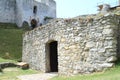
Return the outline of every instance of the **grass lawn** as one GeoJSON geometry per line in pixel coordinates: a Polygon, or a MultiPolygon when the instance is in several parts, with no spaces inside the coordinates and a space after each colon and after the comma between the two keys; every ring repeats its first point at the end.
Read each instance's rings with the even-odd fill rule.
{"type": "Polygon", "coordinates": [[[70,77],[63,77],[57,76],[51,79],[52,80],[120,80],[120,62],[118,63],[117,64],[115,67],[103,72],[95,73],[87,75],[78,75],[70,77]]]}
{"type": "MultiPolygon", "coordinates": [[[[32,69],[24,70],[21,69],[16,67],[10,67],[12,68],[7,68],[3,69],[3,73],[0,73],[0,80],[20,80],[16,77],[22,75],[26,75],[30,74],[41,73],[39,71],[33,70],[32,69]]],[[[5,62],[10,62],[15,63],[18,61],[6,59],[0,58],[0,63],[5,62]]]]}
{"type": "Polygon", "coordinates": [[[5,62],[17,63],[17,61],[8,59],[4,59],[0,57],[0,63],[5,62]]]}
{"type": "Polygon", "coordinates": [[[0,24],[0,57],[7,59],[11,59],[18,60],[21,58],[22,54],[22,34],[25,32],[21,29],[18,29],[17,26],[16,28],[14,24],[0,24]]]}
{"type": "MultiPolygon", "coordinates": [[[[8,23],[4,24],[5,23],[0,23],[0,63],[5,62],[9,62],[16,63],[18,59],[19,60],[20,60],[22,55],[22,34],[26,31],[22,29],[18,29],[15,24],[8,23]]],[[[18,77],[17,76],[21,75],[30,74],[38,73],[38,71],[33,70],[29,69],[27,70],[23,70],[19,68],[5,68],[4,70],[3,68],[3,73],[0,73],[0,80],[20,80],[16,78],[18,77]]]]}
{"type": "Polygon", "coordinates": [[[19,68],[6,68],[4,69],[2,74],[0,74],[0,80],[20,80],[16,77],[18,76],[23,75],[34,74],[39,72],[34,70],[29,69],[27,70],[23,70],[19,68]]]}

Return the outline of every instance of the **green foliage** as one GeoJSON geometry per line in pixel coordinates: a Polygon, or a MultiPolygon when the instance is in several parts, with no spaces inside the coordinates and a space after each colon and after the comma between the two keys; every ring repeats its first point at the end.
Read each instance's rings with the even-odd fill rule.
{"type": "Polygon", "coordinates": [[[24,32],[24,31],[15,27],[15,25],[11,24],[0,24],[0,57],[7,59],[12,59],[19,60],[21,58],[22,54],[22,35],[24,32]]]}

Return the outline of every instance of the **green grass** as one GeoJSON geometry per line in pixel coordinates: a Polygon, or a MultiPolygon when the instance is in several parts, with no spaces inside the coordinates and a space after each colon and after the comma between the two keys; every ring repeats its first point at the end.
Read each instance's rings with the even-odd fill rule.
{"type": "Polygon", "coordinates": [[[34,70],[29,69],[27,70],[23,70],[19,68],[6,68],[5,71],[4,69],[2,74],[0,74],[0,80],[20,80],[16,77],[22,75],[34,74],[39,72],[34,70]]]}
{"type": "Polygon", "coordinates": [[[51,79],[52,80],[120,80],[120,62],[118,63],[117,64],[115,67],[103,72],[95,73],[87,75],[78,75],[70,77],[62,77],[64,76],[60,77],[62,76],[57,76],[51,79]]]}
{"type": "Polygon", "coordinates": [[[0,57],[7,59],[11,59],[18,60],[21,58],[22,54],[22,34],[25,32],[21,29],[16,28],[14,24],[0,24],[0,57]]]}
{"type": "Polygon", "coordinates": [[[12,23],[1,23],[0,21],[0,29],[18,29],[17,25],[12,23]]]}
{"type": "MultiPolygon", "coordinates": [[[[0,23],[0,63],[5,62],[9,62],[16,63],[18,59],[19,60],[20,60],[22,55],[22,34],[26,31],[23,29],[16,28],[18,27],[14,24],[8,23],[0,23]]],[[[30,69],[28,70],[23,70],[19,68],[8,68],[7,67],[8,71],[3,69],[3,73],[1,74],[0,72],[0,80],[18,80],[16,76],[28,74],[38,73],[39,72],[30,69]]]]}
{"type": "MultiPolygon", "coordinates": [[[[32,69],[24,70],[21,69],[16,67],[11,67],[13,68],[6,68],[2,70],[3,72],[4,73],[0,73],[0,80],[20,80],[16,77],[22,75],[27,75],[32,74],[41,73],[39,71],[33,70],[32,69]]],[[[16,63],[16,61],[7,59],[0,58],[0,63],[3,62],[9,62],[16,63]]]]}
{"type": "MultiPolygon", "coordinates": [[[[19,60],[20,60],[22,55],[22,34],[26,31],[23,29],[16,28],[18,27],[14,24],[8,23],[3,24],[5,23],[0,23],[0,63],[5,62],[9,62],[16,63],[18,59],[19,60]]],[[[5,68],[4,70],[3,68],[3,73],[1,74],[0,72],[0,80],[20,80],[16,78],[18,77],[17,76],[21,75],[30,74],[38,73],[37,71],[29,69],[27,70],[23,70],[19,68],[5,68]]]]}
{"type": "Polygon", "coordinates": [[[13,60],[0,58],[0,63],[5,62],[17,63],[17,61],[13,60]]]}

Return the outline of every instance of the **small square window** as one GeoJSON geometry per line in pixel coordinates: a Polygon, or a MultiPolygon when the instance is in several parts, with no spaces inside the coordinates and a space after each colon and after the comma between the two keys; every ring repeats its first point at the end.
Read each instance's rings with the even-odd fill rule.
{"type": "Polygon", "coordinates": [[[36,14],[37,12],[37,6],[34,6],[33,9],[33,13],[36,14]]]}

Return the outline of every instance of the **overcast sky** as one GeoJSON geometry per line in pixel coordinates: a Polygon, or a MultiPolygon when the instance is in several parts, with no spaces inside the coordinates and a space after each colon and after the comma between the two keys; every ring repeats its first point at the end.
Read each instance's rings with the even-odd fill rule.
{"type": "Polygon", "coordinates": [[[116,5],[119,3],[116,1],[120,1],[118,0],[55,0],[57,5],[57,17],[60,18],[66,18],[78,16],[80,15],[91,14],[97,13],[97,8],[98,10],[97,5],[100,4],[107,3],[113,5],[111,6],[116,5]]]}

